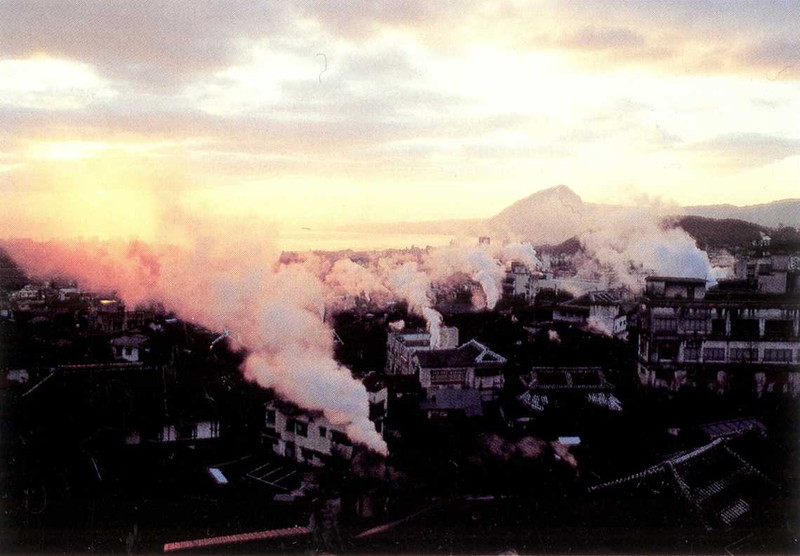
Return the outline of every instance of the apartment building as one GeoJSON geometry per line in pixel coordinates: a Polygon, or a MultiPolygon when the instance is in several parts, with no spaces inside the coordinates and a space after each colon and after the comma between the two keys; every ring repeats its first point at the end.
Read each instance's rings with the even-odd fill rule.
{"type": "Polygon", "coordinates": [[[683,387],[703,387],[721,393],[727,392],[782,393],[797,396],[800,392],[800,299],[789,293],[773,294],[744,289],[729,288],[724,284],[708,290],[703,279],[663,277],[647,277],[646,290],[639,311],[640,334],[638,350],[638,374],[642,385],[677,390],[683,387]]]}

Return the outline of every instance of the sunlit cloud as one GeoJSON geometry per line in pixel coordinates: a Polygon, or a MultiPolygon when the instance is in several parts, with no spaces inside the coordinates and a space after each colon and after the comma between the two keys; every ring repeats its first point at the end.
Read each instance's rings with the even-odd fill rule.
{"type": "MultiPolygon", "coordinates": [[[[715,0],[557,2],[549,0],[495,2],[479,0],[451,5],[421,1],[356,3],[332,1],[269,3],[250,1],[194,2],[191,10],[175,2],[64,2],[56,13],[44,3],[0,2],[0,203],[44,227],[54,201],[72,209],[128,206],[151,210],[165,199],[151,194],[156,186],[170,189],[170,202],[199,211],[254,211],[281,222],[427,219],[486,216],[539,189],[563,183],[593,202],[632,202],[627,192],[636,189],[679,204],[764,202],[789,195],[796,184],[800,70],[795,1],[733,3],[715,0]]],[[[113,219],[91,225],[96,232],[113,233],[113,219]]],[[[120,232],[135,233],[137,225],[122,214],[120,232]]],[[[140,233],[155,233],[158,224],[144,222],[140,233]]],[[[71,226],[78,234],[82,221],[77,217],[71,226]]]]}
{"type": "Polygon", "coordinates": [[[108,81],[100,77],[93,67],[87,64],[40,55],[26,59],[12,59],[0,60],[0,104],[25,108],[52,110],[72,110],[82,108],[94,102],[114,98],[115,92],[108,81]]]}

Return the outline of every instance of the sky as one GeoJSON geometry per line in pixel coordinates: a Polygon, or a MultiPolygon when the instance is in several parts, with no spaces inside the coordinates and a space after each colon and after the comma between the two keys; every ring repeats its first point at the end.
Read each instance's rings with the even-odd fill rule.
{"type": "Polygon", "coordinates": [[[528,1],[255,1],[4,1],[0,10],[0,237],[115,236],[157,238],[173,214],[197,214],[232,220],[258,218],[280,227],[485,217],[538,190],[565,183],[586,201],[631,204],[645,199],[682,205],[728,203],[744,205],[800,196],[800,5],[796,0],[528,1]]]}

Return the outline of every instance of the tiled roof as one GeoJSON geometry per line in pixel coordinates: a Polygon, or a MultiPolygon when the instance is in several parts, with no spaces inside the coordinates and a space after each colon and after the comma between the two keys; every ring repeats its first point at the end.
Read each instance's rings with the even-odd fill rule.
{"type": "Polygon", "coordinates": [[[604,306],[617,305],[621,304],[621,300],[613,293],[608,291],[593,291],[579,297],[561,304],[559,306],[567,308],[587,308],[593,305],[599,305],[604,306]]]}
{"type": "Polygon", "coordinates": [[[538,391],[561,390],[610,390],[614,388],[613,384],[607,381],[601,367],[565,367],[561,368],[549,367],[533,367],[530,373],[520,376],[520,380],[525,387],[531,390],[538,391]]]}
{"type": "Polygon", "coordinates": [[[124,347],[132,347],[137,348],[141,346],[149,340],[146,336],[138,334],[130,335],[121,336],[112,340],[111,343],[113,346],[124,347]]]}
{"type": "Polygon", "coordinates": [[[685,499],[699,520],[709,528],[716,526],[729,527],[750,512],[750,503],[745,499],[765,485],[776,488],[774,483],[734,449],[732,443],[739,439],[745,439],[749,431],[745,430],[725,438],[719,437],[700,447],[671,457],[651,467],[637,473],[590,487],[589,492],[637,483],[658,475],[672,484],[675,492],[685,499]]]}
{"type": "Polygon", "coordinates": [[[163,546],[163,551],[168,552],[216,546],[222,546],[259,540],[283,538],[310,534],[310,528],[296,527],[255,532],[215,537],[168,543],[163,546]]]}
{"type": "Polygon", "coordinates": [[[441,350],[421,351],[415,354],[420,366],[424,368],[436,368],[467,367],[489,365],[501,365],[506,363],[506,359],[492,351],[474,339],[457,348],[441,350]]]}

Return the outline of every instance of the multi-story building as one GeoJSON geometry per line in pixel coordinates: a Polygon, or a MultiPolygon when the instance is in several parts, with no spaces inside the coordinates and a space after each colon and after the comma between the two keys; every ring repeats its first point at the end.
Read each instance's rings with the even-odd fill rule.
{"type": "Polygon", "coordinates": [[[265,439],[271,444],[275,453],[295,461],[315,466],[324,466],[333,455],[349,458],[352,454],[353,444],[346,434],[345,425],[331,423],[322,413],[303,410],[289,403],[276,401],[267,405],[265,417],[265,439]]]}
{"type": "MultiPolygon", "coordinates": [[[[418,351],[429,351],[438,347],[432,345],[430,332],[418,330],[390,332],[387,339],[387,356],[386,373],[394,375],[409,375],[415,372],[412,363],[412,355],[418,351]]],[[[444,327],[440,328],[438,349],[446,349],[455,348],[458,344],[458,329],[454,327],[444,327]]]]}
{"type": "Polygon", "coordinates": [[[627,312],[624,304],[620,297],[611,292],[605,291],[599,291],[588,293],[570,301],[557,305],[553,312],[553,321],[572,323],[602,334],[622,339],[627,339],[627,312]]]}
{"type": "Polygon", "coordinates": [[[530,269],[524,264],[517,262],[512,262],[511,266],[506,272],[505,278],[503,282],[503,296],[506,298],[515,298],[523,300],[529,303],[533,301],[532,274],[530,269]]]}
{"type": "MultiPolygon", "coordinates": [[[[320,411],[311,411],[302,409],[292,403],[275,400],[266,405],[264,438],[271,445],[275,453],[298,462],[318,467],[326,464],[331,457],[336,456],[351,458],[353,451],[353,445],[346,432],[346,425],[333,423],[320,411]]],[[[364,383],[368,393],[369,407],[369,418],[375,425],[377,432],[383,436],[388,412],[388,390],[384,380],[375,374],[365,378],[364,383]]]]}
{"type": "Polygon", "coordinates": [[[794,396],[800,394],[800,300],[789,294],[768,294],[755,291],[727,289],[724,285],[707,291],[704,279],[648,277],[639,315],[638,374],[642,385],[676,390],[684,386],[701,386],[719,392],[736,391],[788,393],[794,396]]]}
{"type": "Polygon", "coordinates": [[[745,281],[758,291],[766,293],[800,293],[800,243],[796,240],[771,241],[770,237],[766,237],[756,243],[746,256],[738,257],[735,266],[735,274],[737,279],[745,281]]]}

